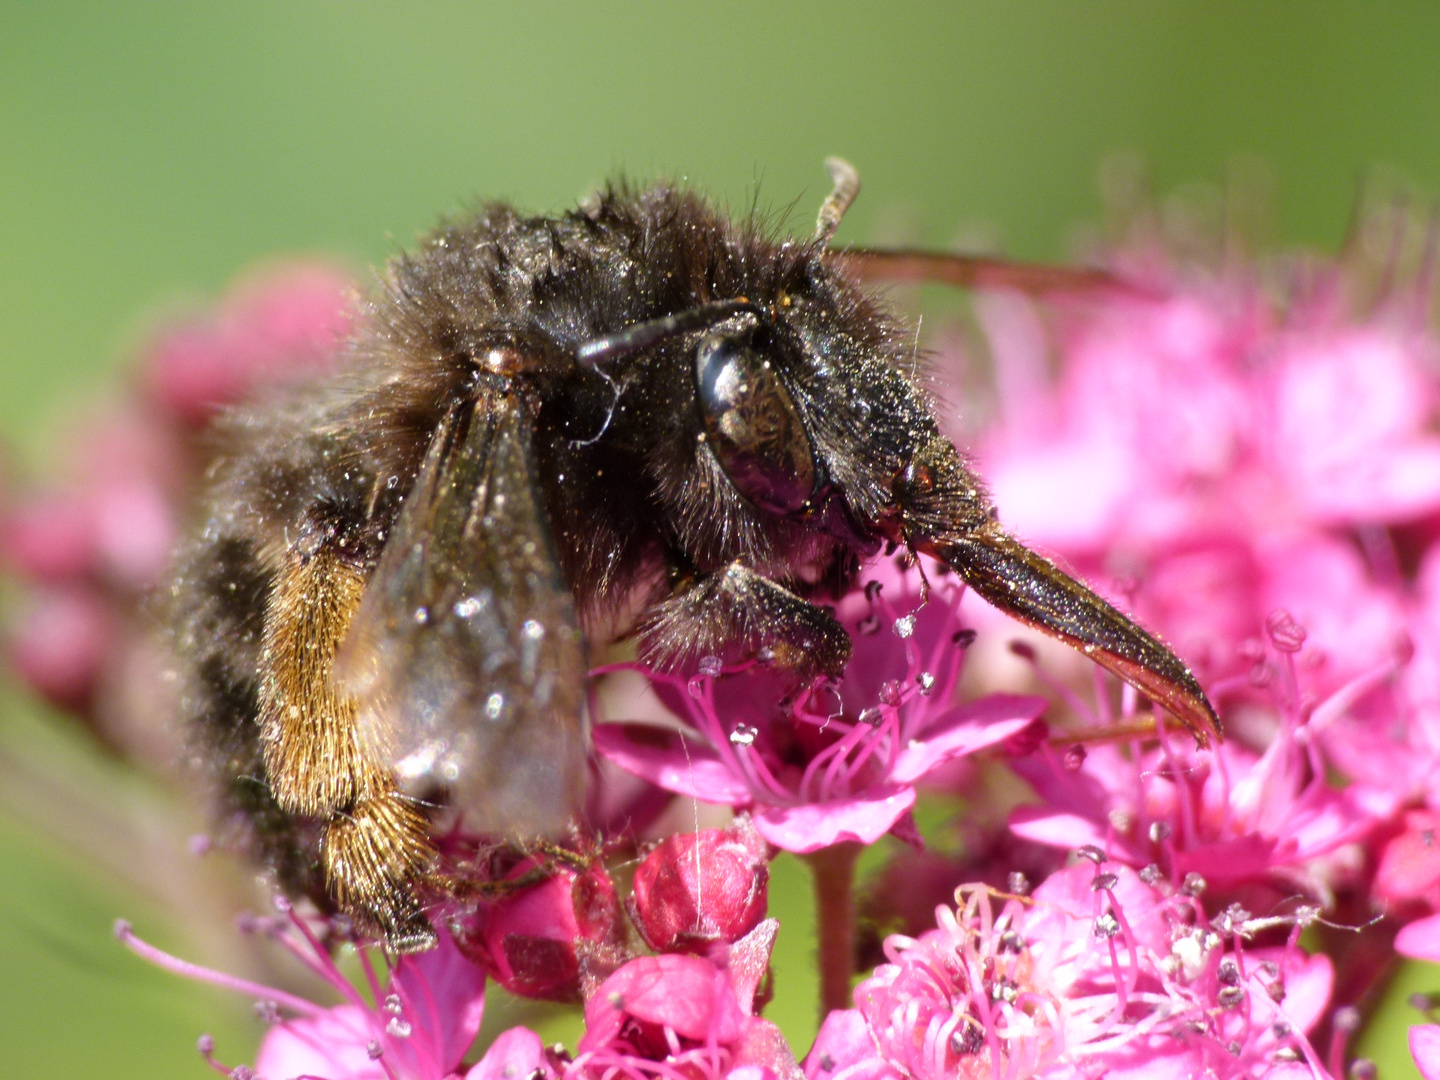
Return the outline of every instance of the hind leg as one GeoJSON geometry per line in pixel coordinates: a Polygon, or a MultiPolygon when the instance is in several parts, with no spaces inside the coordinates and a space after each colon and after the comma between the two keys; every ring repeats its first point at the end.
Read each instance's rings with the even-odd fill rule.
{"type": "Polygon", "coordinates": [[[325,820],[320,850],[328,892],[364,932],[376,934],[396,951],[409,952],[433,946],[436,935],[420,906],[415,887],[435,858],[423,812],[399,791],[387,766],[360,737],[355,700],[332,685],[332,667],[336,652],[365,590],[365,576],[334,540],[326,539],[308,554],[299,544],[285,554],[267,604],[260,660],[259,713],[260,738],[268,783],[278,804],[286,812],[325,820]]]}

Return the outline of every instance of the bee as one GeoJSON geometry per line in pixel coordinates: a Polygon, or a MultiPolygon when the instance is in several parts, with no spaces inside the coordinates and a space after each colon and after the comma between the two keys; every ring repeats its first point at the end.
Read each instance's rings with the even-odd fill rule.
{"type": "Polygon", "coordinates": [[[343,374],[222,416],[195,531],[178,556],[169,591],[184,710],[235,814],[283,885],[350,916],[360,931],[401,952],[434,943],[425,899],[443,888],[432,829],[438,807],[463,813],[469,825],[513,836],[553,831],[574,809],[588,752],[583,703],[588,627],[627,626],[648,664],[677,667],[715,656],[760,655],[798,683],[843,671],[852,643],[825,603],[854,584],[862,562],[888,545],[937,558],[998,609],[1083,651],[1178,717],[1202,744],[1219,733],[1217,717],[1193,675],[1162,642],[1003,529],[980,480],[938,428],[925,394],[908,373],[912,335],[863,285],[873,275],[1021,285],[1094,285],[1087,272],[1010,266],[941,255],[832,250],[828,242],[859,187],[853,168],[830,160],[833,185],[812,238],[782,240],[678,187],[612,185],[568,214],[528,217],[501,203],[440,228],[388,266],[352,338],[343,374]]]}

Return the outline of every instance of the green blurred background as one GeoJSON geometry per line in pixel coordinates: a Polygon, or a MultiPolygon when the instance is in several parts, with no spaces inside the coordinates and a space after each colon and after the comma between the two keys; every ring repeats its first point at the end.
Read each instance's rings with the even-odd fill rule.
{"type": "MultiPolygon", "coordinates": [[[[1118,150],[1140,151],[1163,192],[1188,181],[1220,181],[1236,160],[1261,160],[1279,183],[1278,230],[1283,241],[1333,249],[1343,236],[1357,180],[1372,168],[1394,171],[1431,197],[1440,192],[1440,7],[1432,3],[1008,3],[951,4],[632,5],[322,4],[0,5],[0,426],[20,470],[41,465],[83,406],[106,395],[146,314],[179,297],[212,294],[253,261],[301,251],[334,254],[358,266],[384,259],[445,213],[480,195],[505,197],[536,209],[564,207],[613,172],[680,177],[736,204],[797,205],[806,223],[827,188],[821,159],[839,153],[857,164],[866,187],[840,239],[897,231],[937,246],[963,234],[998,237],[1012,255],[1061,257],[1073,225],[1097,219],[1096,169],[1118,150]]],[[[144,891],[117,886],[47,837],[12,788],[0,825],[0,1073],[7,1077],[202,1077],[194,1036],[212,1029],[228,1062],[248,1060],[260,1030],[244,1003],[196,989],[135,962],[110,939],[110,920],[125,914],[146,934],[179,949],[196,948],[144,891]]],[[[63,769],[97,806],[136,822],[163,864],[187,820],[167,796],[96,756],[60,721],[14,690],[0,698],[0,745],[40,776],[63,769]]],[[[813,1029],[804,875],[796,865],[778,867],[775,899],[784,919],[775,1012],[803,1050],[813,1029]]],[[[1404,1006],[1395,1006],[1367,1049],[1396,1054],[1384,1075],[1405,1076],[1404,1006]]],[[[1415,987],[1440,988],[1440,969],[1410,973],[1415,987]]]]}

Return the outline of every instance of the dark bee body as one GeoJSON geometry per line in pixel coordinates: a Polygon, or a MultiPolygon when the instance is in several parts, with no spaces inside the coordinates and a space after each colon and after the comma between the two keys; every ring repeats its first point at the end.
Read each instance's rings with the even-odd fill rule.
{"type": "Polygon", "coordinates": [[[751,224],[730,222],[690,192],[612,189],[585,208],[557,217],[522,217],[502,204],[436,233],[394,264],[368,310],[344,377],[224,418],[199,532],[183,554],[173,582],[178,648],[187,678],[187,710],[210,748],[229,799],[288,888],[334,902],[397,948],[422,947],[432,936],[421,903],[437,880],[423,799],[462,809],[478,827],[521,832],[554,826],[572,807],[586,745],[580,718],[586,655],[582,627],[636,622],[644,655],[659,665],[762,650],[799,680],[843,668],[850,642],[820,602],[853,584],[861,560],[890,540],[943,558],[991,602],[1089,652],[1162,702],[1203,736],[1214,716],[1185,667],[1143,630],[1000,531],[981,487],[940,433],[905,369],[912,336],[874,303],[824,242],[840,210],[814,241],[777,242],[751,224]]]}

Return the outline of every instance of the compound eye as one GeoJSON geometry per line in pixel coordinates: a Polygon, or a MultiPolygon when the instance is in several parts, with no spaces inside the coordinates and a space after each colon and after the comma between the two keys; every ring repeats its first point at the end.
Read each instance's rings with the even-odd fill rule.
{"type": "Polygon", "coordinates": [[[792,514],[802,509],[815,492],[817,471],[810,441],[795,404],[769,359],[754,346],[753,334],[708,334],[697,347],[695,365],[698,398],[707,441],[736,489],[758,507],[779,514],[792,514]]]}

